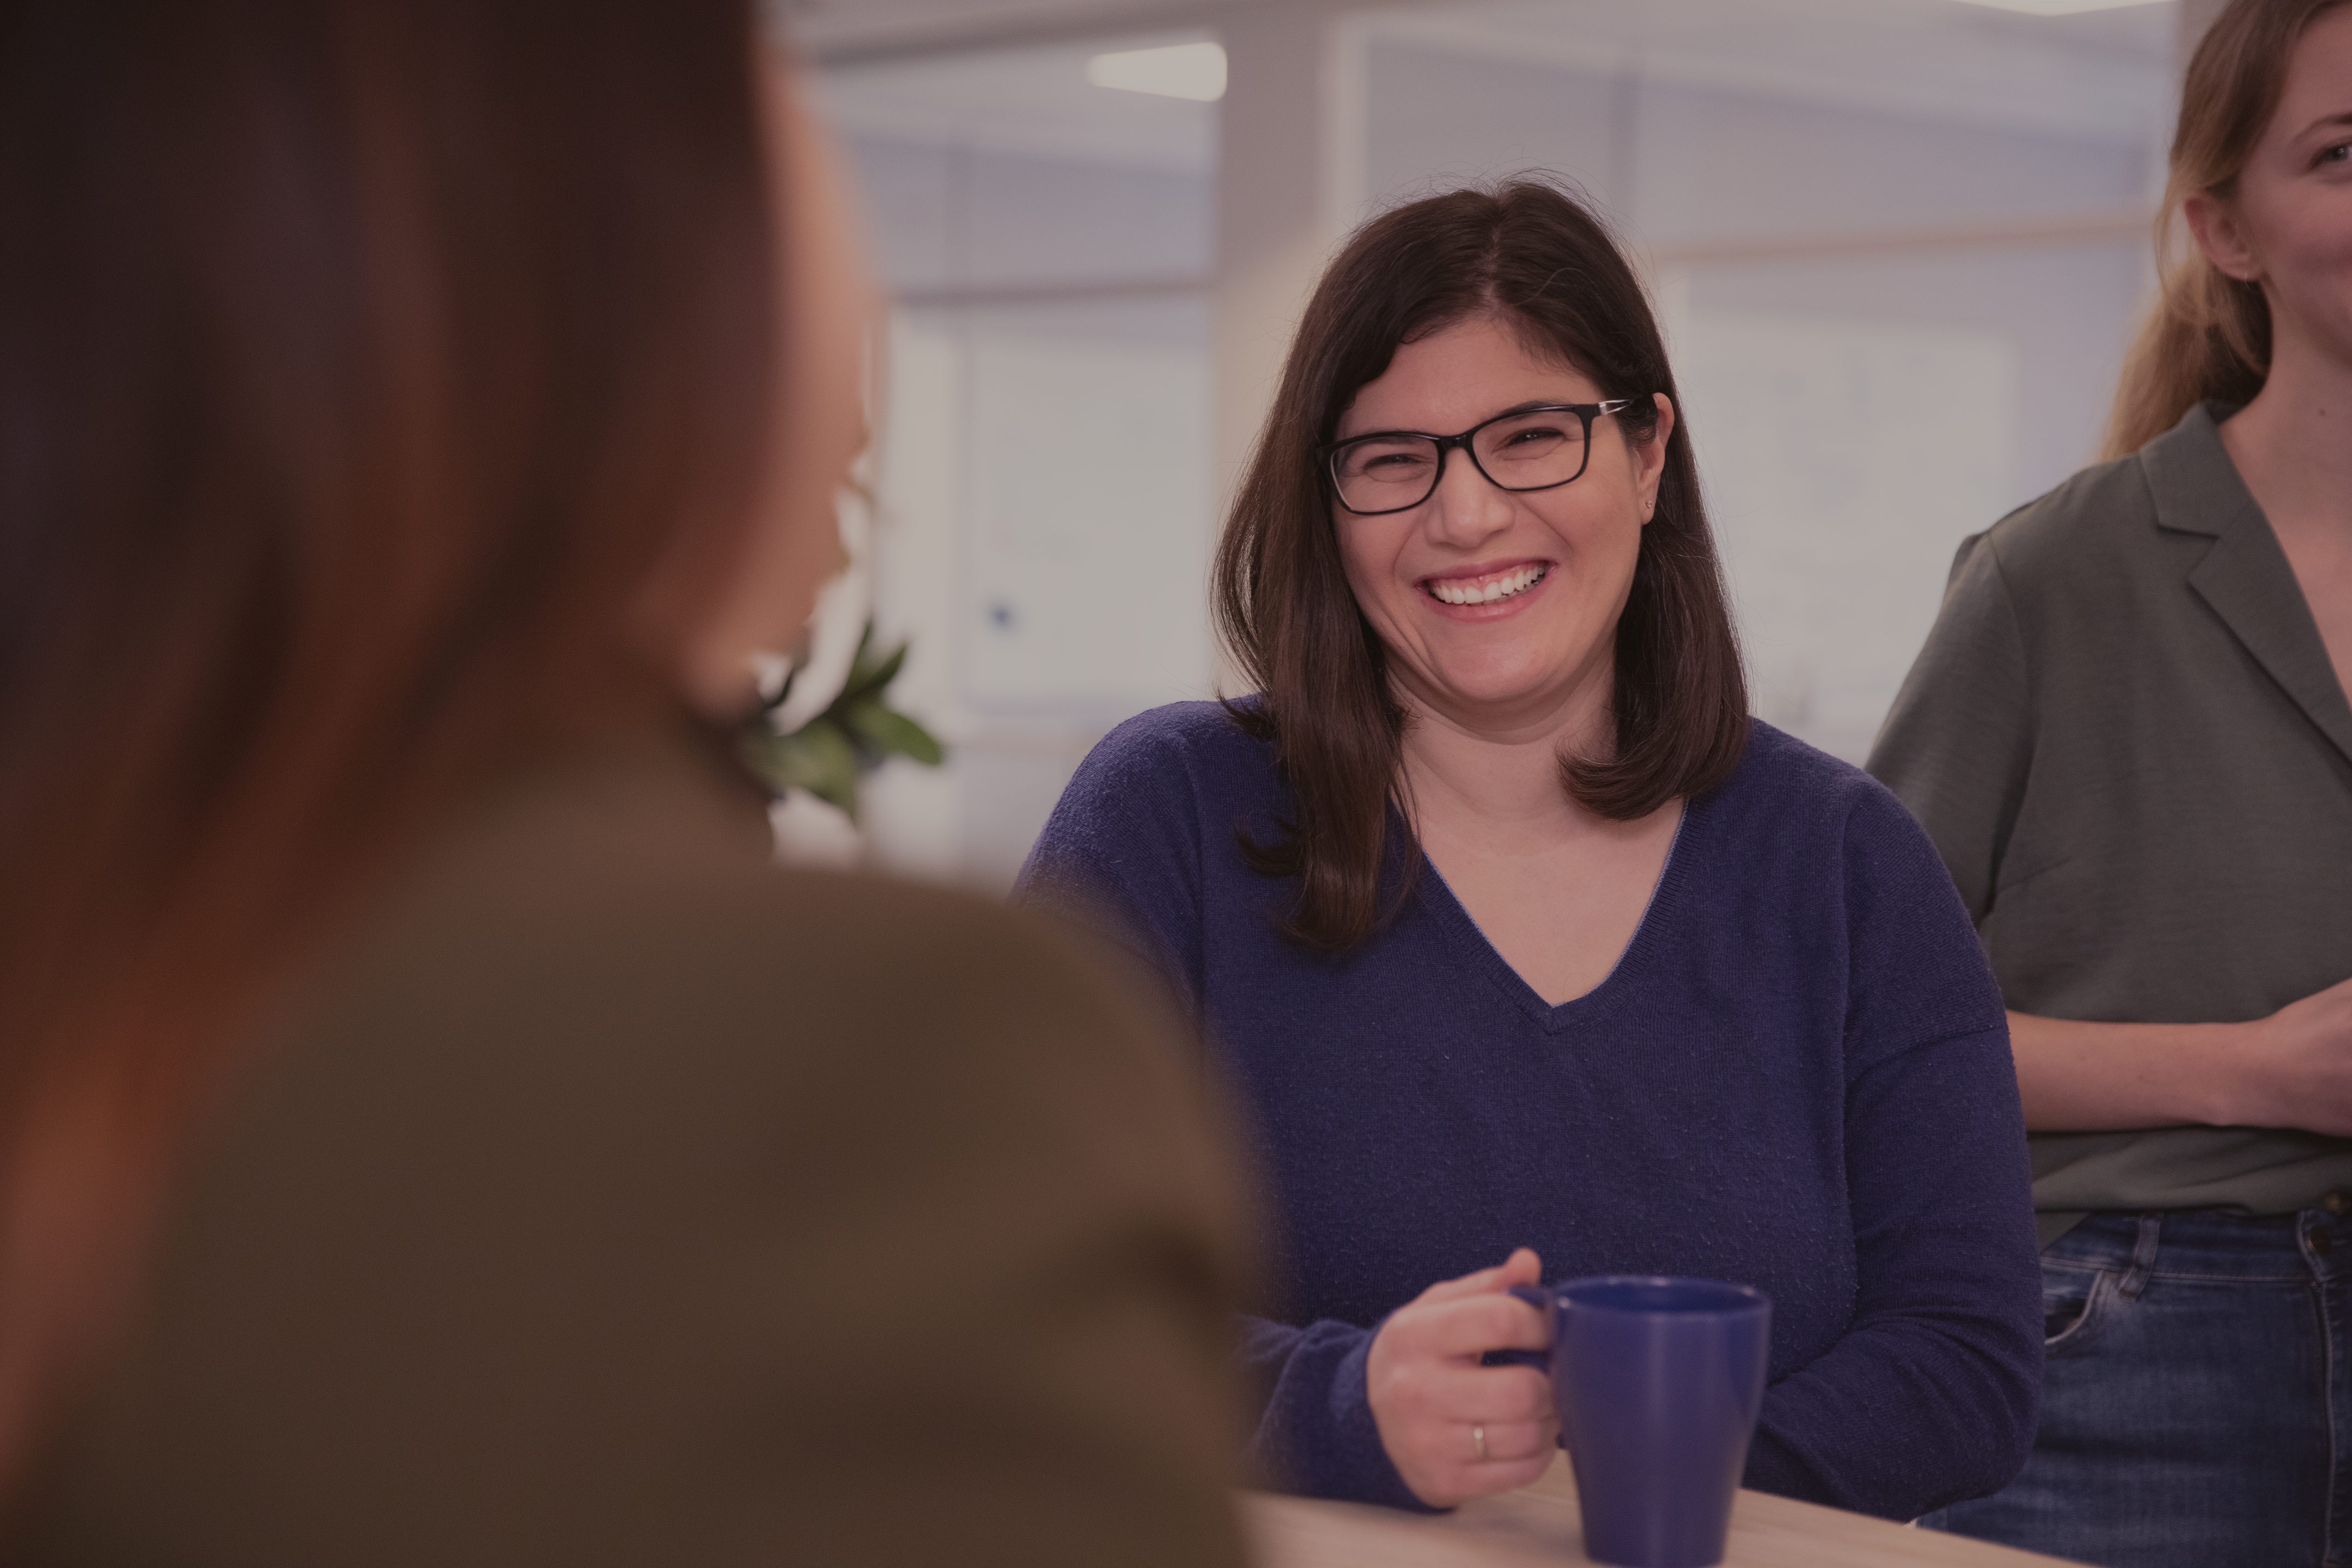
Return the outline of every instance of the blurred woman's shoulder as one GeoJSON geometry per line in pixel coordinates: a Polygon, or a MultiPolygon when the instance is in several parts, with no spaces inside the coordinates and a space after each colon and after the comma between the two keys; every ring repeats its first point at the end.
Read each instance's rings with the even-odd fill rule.
{"type": "Polygon", "coordinates": [[[551,1027],[601,1031],[599,1006],[674,1020],[661,1046],[667,1069],[739,1047],[772,1061],[782,1047],[806,1051],[896,1031],[900,1060],[925,1056],[935,1028],[969,1026],[974,1008],[1020,1015],[1019,987],[1044,984],[1084,994],[1096,982],[1094,963],[1056,929],[959,889],[774,864],[762,798],[708,737],[671,734],[635,739],[521,774],[489,794],[436,840],[322,967],[286,1026],[300,1030],[304,1016],[348,1018],[413,1006],[453,1026],[461,1011],[527,1012],[551,1027]]]}
{"type": "Polygon", "coordinates": [[[511,779],[445,829],[322,959],[201,1127],[157,1237],[131,1332],[44,1472],[24,1561],[152,1560],[191,1546],[219,1560],[320,1561],[358,1520],[402,1519],[408,1556],[443,1561],[493,1535],[527,1557],[723,1556],[743,1539],[787,1540],[812,1560],[919,1560],[971,1551],[1071,1564],[1138,1552],[1160,1563],[1238,1560],[1225,1481],[1224,1342],[1240,1272],[1238,1203],[1183,1044],[1133,983],[1069,931],[961,893],[772,865],[760,797],[706,747],[671,735],[572,758],[511,779]],[[906,1487],[955,1477],[909,1510],[906,1487]]]}

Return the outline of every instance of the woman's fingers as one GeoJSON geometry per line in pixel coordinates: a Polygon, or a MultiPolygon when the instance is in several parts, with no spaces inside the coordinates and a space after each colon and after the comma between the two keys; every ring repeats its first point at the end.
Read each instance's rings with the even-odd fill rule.
{"type": "Polygon", "coordinates": [[[1542,1350],[1550,1343],[1550,1314],[1507,1292],[1511,1286],[1539,1282],[1541,1261],[1531,1248],[1517,1248],[1503,1265],[1429,1287],[1399,1318],[1409,1317],[1434,1337],[1429,1348],[1434,1352],[1474,1356],[1494,1349],[1542,1350]]]}
{"type": "Polygon", "coordinates": [[[1416,1300],[1420,1302],[1433,1302],[1501,1292],[1515,1284],[1539,1284],[1541,1268],[1538,1255],[1529,1248],[1516,1248],[1504,1264],[1431,1285],[1416,1300]]]}
{"type": "Polygon", "coordinates": [[[2246,1026],[2251,1048],[2239,1052],[2239,1070],[2249,1086],[2239,1113],[2262,1120],[2249,1124],[2292,1126],[2335,1135],[2352,1134],[2352,980],[2345,981],[2291,1003],[2270,1016],[2246,1026]]]}
{"type": "Polygon", "coordinates": [[[1524,1486],[1539,1478],[1552,1462],[1557,1444],[1557,1426],[1549,1422],[1518,1421],[1435,1422],[1415,1433],[1413,1452],[1391,1455],[1399,1470],[1423,1500],[1442,1507],[1524,1486]]]}
{"type": "Polygon", "coordinates": [[[1557,1426],[1534,1421],[1472,1423],[1469,1429],[1474,1435],[1469,1446],[1475,1458],[1477,1436],[1484,1435],[1486,1457],[1479,1464],[1513,1464],[1532,1458],[1541,1459],[1547,1466],[1557,1445],[1557,1426]]]}
{"type": "Polygon", "coordinates": [[[1538,1351],[1549,1348],[1553,1333],[1551,1313],[1514,1296],[1496,1296],[1459,1303],[1464,1331],[1479,1342],[1480,1353],[1488,1349],[1538,1351]]]}
{"type": "Polygon", "coordinates": [[[1457,1358],[1417,1356],[1409,1342],[1391,1350],[1377,1341],[1367,1371],[1367,1393],[1385,1448],[1406,1485],[1423,1500],[1440,1507],[1528,1483],[1548,1465],[1557,1431],[1549,1377],[1526,1365],[1486,1367],[1457,1358]]]}
{"type": "Polygon", "coordinates": [[[1527,1367],[1478,1368],[1446,1381],[1431,1390],[1430,1413],[1437,1418],[1462,1424],[1555,1426],[1550,1380],[1540,1373],[1527,1367]]]}
{"type": "Polygon", "coordinates": [[[1551,1381],[1542,1371],[1521,1365],[1486,1367],[1451,1358],[1438,1359],[1415,1355],[1411,1343],[1384,1347],[1376,1342],[1374,1354],[1367,1363],[1367,1393],[1384,1434],[1392,1419],[1401,1427],[1445,1424],[1465,1426],[1476,1423],[1555,1422],[1551,1381]]]}
{"type": "Polygon", "coordinates": [[[1417,1302],[1389,1319],[1389,1325],[1419,1352],[1435,1358],[1475,1359],[1492,1349],[1539,1351],[1549,1346],[1551,1329],[1549,1315],[1515,1297],[1491,1294],[1436,1302],[1417,1302]]]}
{"type": "Polygon", "coordinates": [[[1499,1266],[1437,1283],[1390,1317],[1376,1332],[1366,1363],[1366,1394],[1386,1451],[1406,1485],[1422,1500],[1439,1507],[1525,1485],[1549,1466],[1557,1432],[1549,1378],[1532,1367],[1482,1365],[1485,1352],[1502,1349],[1539,1350],[1550,1343],[1550,1315],[1507,1292],[1510,1286],[1540,1281],[1541,1259],[1530,1249],[1519,1248],[1499,1266]]]}

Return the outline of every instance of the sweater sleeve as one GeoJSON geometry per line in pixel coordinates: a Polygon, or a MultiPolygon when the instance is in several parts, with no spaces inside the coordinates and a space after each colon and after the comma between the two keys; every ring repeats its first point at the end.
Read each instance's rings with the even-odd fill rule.
{"type": "Polygon", "coordinates": [[[1849,819],[1844,859],[1849,948],[1845,1161],[1857,1269],[1856,1301],[1848,1330],[1830,1350],[1770,1387],[1746,1479],[1750,1487],[1899,1520],[2000,1489],[2021,1468],[2034,1435],[2042,1363],[2040,1287],[2024,1133],[2000,1000],[1965,913],[1932,847],[1895,803],[1874,789],[1849,819]]]}
{"type": "MultiPolygon", "coordinates": [[[[1165,710],[1130,721],[1108,736],[1078,767],[1025,863],[1013,893],[1014,902],[1051,911],[1108,937],[1133,953],[1159,977],[1197,1032],[1204,1025],[1205,834],[1230,828],[1205,803],[1219,762],[1165,710]]],[[[1423,1509],[1389,1460],[1369,1405],[1364,1367],[1375,1330],[1324,1319],[1302,1327],[1245,1315],[1238,1324],[1244,1384],[1255,1401],[1247,1458],[1251,1473],[1295,1493],[1423,1509]]]]}
{"type": "Polygon", "coordinates": [[[1241,1321],[1241,1355],[1246,1384],[1255,1396],[1257,1420],[1247,1448],[1250,1473],[1297,1495],[1377,1503],[1412,1511],[1434,1512],[1405,1485],[1384,1447],[1367,1394],[1366,1366],[1376,1330],[1324,1319],[1301,1328],[1251,1316],[1241,1321]]]}
{"type": "Polygon", "coordinates": [[[1118,943],[1148,965],[1196,1029],[1202,1016],[1204,900],[1201,815],[1185,746],[1154,711],[1113,730],[1079,764],[1023,867],[1011,897],[1014,903],[1051,911],[1118,943]]]}

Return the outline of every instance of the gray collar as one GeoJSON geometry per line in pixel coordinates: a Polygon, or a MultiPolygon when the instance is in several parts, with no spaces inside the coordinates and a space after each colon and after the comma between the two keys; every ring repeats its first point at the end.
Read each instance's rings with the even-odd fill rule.
{"type": "Polygon", "coordinates": [[[2352,761],[2352,713],[2309,608],[2277,539],[2221,443],[2218,425],[2237,411],[2225,404],[2193,405],[2172,429],[2148,442],[2137,453],[2154,501],[2157,527],[2171,531],[2208,536],[2215,542],[2189,572],[2187,581],[2298,708],[2347,758],[2352,761]]]}
{"type": "Polygon", "coordinates": [[[2137,455],[2153,494],[2158,526],[2173,531],[2222,538],[2251,531],[2270,539],[2268,525],[2221,440],[2219,425],[2238,411],[2234,405],[2204,403],[2192,405],[2172,428],[2147,443],[2137,455]]]}

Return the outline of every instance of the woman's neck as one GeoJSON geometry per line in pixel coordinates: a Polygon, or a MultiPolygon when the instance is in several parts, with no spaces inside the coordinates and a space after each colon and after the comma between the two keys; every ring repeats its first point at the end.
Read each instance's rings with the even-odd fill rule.
{"type": "Polygon", "coordinates": [[[1564,755],[1590,756],[1607,749],[1609,736],[1607,700],[1612,682],[1590,681],[1541,707],[1496,714],[1463,713],[1426,701],[1408,689],[1399,691],[1408,715],[1402,756],[1408,804],[1423,836],[1468,831],[1550,840],[1598,822],[1562,788],[1559,760],[1564,755]]]}
{"type": "Polygon", "coordinates": [[[2232,462],[2270,525],[2302,591],[2341,688],[2352,692],[2352,369],[2312,350],[2298,335],[2282,334],[2265,385],[2252,404],[2221,426],[2221,438],[2232,462]]]}
{"type": "Polygon", "coordinates": [[[2280,342],[2263,390],[2245,408],[2221,426],[2224,446],[2251,492],[2281,536],[2315,531],[2352,534],[2352,366],[2344,365],[2291,338],[2280,342]]]}
{"type": "Polygon", "coordinates": [[[1412,718],[1404,737],[1403,773],[1421,848],[1495,951],[1546,1004],[1556,1005],[1587,993],[1612,973],[1636,931],[1659,880],[1681,815],[1678,800],[1634,822],[1604,819],[1582,806],[1562,787],[1559,756],[1605,754],[1610,736],[1607,700],[1612,688],[1605,667],[1597,679],[1577,683],[1577,692],[1542,711],[1517,710],[1509,717],[1444,711],[1401,691],[1412,718]]]}

